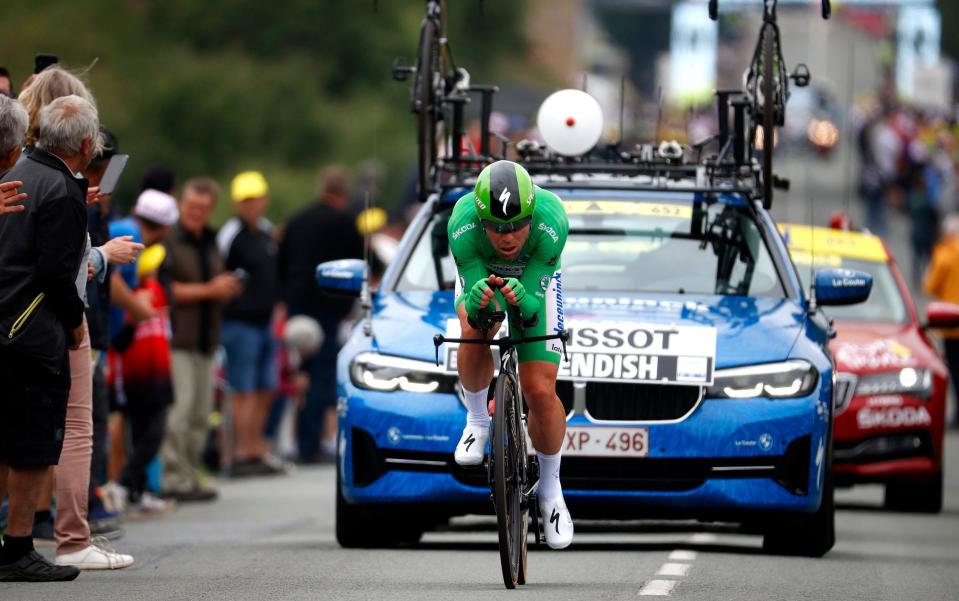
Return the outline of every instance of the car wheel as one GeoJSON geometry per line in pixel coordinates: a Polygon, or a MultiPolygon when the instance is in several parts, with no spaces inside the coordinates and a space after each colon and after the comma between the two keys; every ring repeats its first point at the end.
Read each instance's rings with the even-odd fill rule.
{"type": "Polygon", "coordinates": [[[403,544],[414,544],[419,542],[424,530],[420,521],[398,512],[387,514],[358,505],[348,503],[342,493],[342,484],[338,465],[336,483],[335,530],[337,541],[343,548],[388,548],[403,544]]]}
{"type": "Polygon", "coordinates": [[[929,482],[921,484],[887,484],[885,488],[884,506],[888,509],[898,511],[925,513],[940,513],[943,505],[943,475],[940,469],[929,482]]]}
{"type": "Polygon", "coordinates": [[[809,514],[791,514],[780,516],[768,525],[763,538],[763,549],[769,553],[813,557],[822,557],[835,545],[835,515],[834,490],[830,444],[829,456],[826,461],[821,505],[816,512],[809,514]]]}

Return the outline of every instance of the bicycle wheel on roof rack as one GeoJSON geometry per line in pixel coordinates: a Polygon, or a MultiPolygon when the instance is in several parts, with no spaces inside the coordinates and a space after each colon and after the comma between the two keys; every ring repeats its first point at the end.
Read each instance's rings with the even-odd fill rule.
{"type": "Polygon", "coordinates": [[[762,80],[760,88],[762,99],[762,115],[761,119],[762,133],[762,150],[763,154],[762,169],[763,205],[767,210],[772,206],[773,194],[773,158],[775,142],[776,104],[775,57],[776,53],[775,42],[775,27],[767,22],[761,29],[762,41],[762,80]]]}
{"type": "Polygon", "coordinates": [[[433,188],[433,172],[437,155],[437,121],[439,116],[441,99],[437,95],[436,77],[440,77],[440,64],[439,41],[437,37],[436,23],[427,17],[423,23],[414,84],[414,104],[417,120],[418,165],[417,184],[417,194],[420,201],[425,201],[433,188]]]}

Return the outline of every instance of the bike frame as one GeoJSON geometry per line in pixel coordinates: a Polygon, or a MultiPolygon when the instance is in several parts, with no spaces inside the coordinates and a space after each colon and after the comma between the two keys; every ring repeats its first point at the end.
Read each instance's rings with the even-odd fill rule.
{"type": "MultiPolygon", "coordinates": [[[[556,334],[528,337],[513,338],[509,336],[499,339],[488,338],[488,329],[483,331],[484,335],[483,339],[449,338],[437,333],[433,338],[436,355],[436,365],[439,365],[439,347],[444,343],[451,342],[461,344],[476,344],[499,348],[500,354],[500,363],[498,373],[504,373],[515,377],[519,381],[515,349],[517,345],[534,342],[553,340],[561,340],[564,358],[568,361],[566,354],[566,346],[569,336],[566,330],[556,334]]],[[[502,322],[505,318],[505,312],[493,312],[492,317],[492,322],[502,322]]],[[[527,491],[527,495],[533,494],[535,490],[535,484],[527,491]]],[[[519,395],[522,400],[522,392],[520,388],[519,395]]],[[[514,322],[521,324],[520,320],[514,322]]]]}

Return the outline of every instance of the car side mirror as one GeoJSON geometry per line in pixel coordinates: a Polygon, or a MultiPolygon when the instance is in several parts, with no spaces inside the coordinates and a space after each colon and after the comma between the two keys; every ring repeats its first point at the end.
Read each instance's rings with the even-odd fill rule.
{"type": "Polygon", "coordinates": [[[362,292],[367,273],[367,263],[361,259],[342,259],[322,263],[316,267],[316,277],[319,288],[325,292],[342,296],[359,296],[362,292]]]}
{"type": "Polygon", "coordinates": [[[929,303],[926,310],[926,322],[923,327],[946,329],[959,327],[959,305],[939,301],[929,303]]]}
{"type": "Polygon", "coordinates": [[[871,291],[873,280],[872,276],[866,272],[844,269],[823,269],[816,273],[814,286],[816,302],[823,306],[834,306],[858,304],[867,300],[871,291]]]}

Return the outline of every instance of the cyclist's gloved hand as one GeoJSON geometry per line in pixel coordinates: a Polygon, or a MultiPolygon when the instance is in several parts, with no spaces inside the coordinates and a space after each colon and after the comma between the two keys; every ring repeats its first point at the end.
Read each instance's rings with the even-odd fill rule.
{"type": "Polygon", "coordinates": [[[533,295],[527,294],[524,286],[518,279],[510,277],[505,279],[503,284],[500,288],[508,302],[518,307],[523,319],[528,319],[538,311],[540,303],[533,295]]]}
{"type": "Polygon", "coordinates": [[[468,317],[477,322],[480,311],[486,308],[494,296],[493,292],[486,280],[478,280],[469,291],[465,299],[465,307],[468,317]]]}

